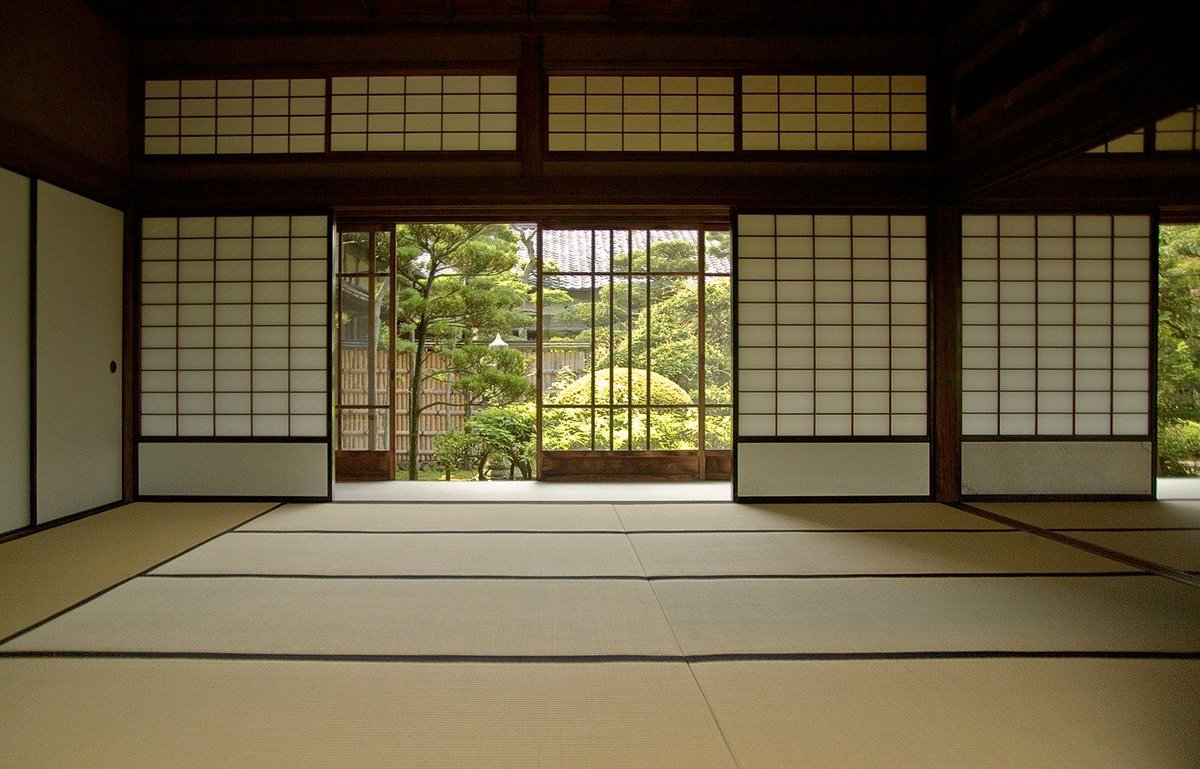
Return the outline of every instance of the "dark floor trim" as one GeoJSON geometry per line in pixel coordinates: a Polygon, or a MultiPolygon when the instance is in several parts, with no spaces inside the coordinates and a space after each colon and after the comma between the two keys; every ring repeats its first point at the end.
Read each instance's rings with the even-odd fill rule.
{"type": "Polygon", "coordinates": [[[0,535],[0,543],[11,541],[74,522],[129,504],[128,502],[117,500],[85,511],[46,522],[32,525],[14,530],[0,535]]]}
{"type": "Polygon", "coordinates": [[[1134,556],[1072,537],[1054,530],[1046,529],[997,513],[992,512],[966,503],[955,503],[953,506],[966,512],[1054,541],[1142,570],[1200,589],[1200,579],[1188,572],[1134,556]]]}
{"type": "Polygon", "coordinates": [[[1040,651],[1036,650],[965,650],[894,652],[836,652],[726,653],[687,655],[621,654],[599,655],[479,655],[437,654],[428,655],[202,652],[103,651],[62,650],[58,651],[0,651],[0,659],[87,659],[317,662],[420,663],[588,664],[607,663],[689,663],[776,661],[890,661],[1031,659],[1174,660],[1200,660],[1200,651],[1183,652],[1118,650],[1107,651],[1077,650],[1040,651]]]}
{"type": "Polygon", "coordinates": [[[356,529],[248,529],[238,528],[229,534],[308,534],[312,535],[343,534],[368,535],[427,535],[431,534],[448,535],[470,534],[477,535],[488,534],[507,535],[511,534],[530,535],[550,534],[557,535],[604,535],[608,534],[631,535],[714,534],[793,533],[801,534],[858,533],[1016,533],[1009,528],[974,528],[968,529],[946,528],[831,528],[827,529],[783,528],[759,529],[703,529],[583,530],[491,529],[467,530],[378,530],[356,529]]]}
{"type": "Polygon", "coordinates": [[[949,572],[765,574],[655,575],[651,576],[590,574],[584,575],[475,574],[331,574],[309,573],[149,573],[139,576],[156,579],[194,579],[201,580],[224,579],[301,580],[335,581],[339,580],[418,581],[638,581],[654,582],[669,581],[790,580],[882,579],[1053,578],[1138,577],[1155,576],[1146,570],[1125,571],[1070,572],[949,572]]]}

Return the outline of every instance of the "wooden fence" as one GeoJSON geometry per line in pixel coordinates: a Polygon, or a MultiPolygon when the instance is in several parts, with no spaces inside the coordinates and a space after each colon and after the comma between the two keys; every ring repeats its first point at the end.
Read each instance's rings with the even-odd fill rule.
{"type": "MultiPolygon", "coordinates": [[[[376,350],[375,374],[376,404],[383,403],[373,411],[369,408],[368,387],[370,376],[368,369],[368,349],[341,349],[339,371],[340,405],[354,408],[339,411],[339,449],[353,451],[389,449],[387,424],[389,419],[387,350],[376,350]],[[373,431],[375,435],[374,444],[369,438],[373,431]]],[[[462,428],[471,411],[467,396],[452,389],[453,377],[445,375],[448,361],[445,356],[433,351],[427,353],[425,372],[443,375],[426,377],[419,399],[423,410],[419,419],[419,463],[423,470],[431,467],[435,456],[434,438],[454,428],[462,428]]],[[[399,463],[404,464],[406,460],[410,406],[409,379],[412,363],[412,353],[397,353],[396,376],[392,395],[395,405],[395,423],[392,436],[399,463]]],[[[526,349],[529,381],[548,389],[559,370],[566,367],[580,375],[588,368],[588,351],[587,347],[544,348],[541,376],[535,376],[534,351],[526,349]]]]}

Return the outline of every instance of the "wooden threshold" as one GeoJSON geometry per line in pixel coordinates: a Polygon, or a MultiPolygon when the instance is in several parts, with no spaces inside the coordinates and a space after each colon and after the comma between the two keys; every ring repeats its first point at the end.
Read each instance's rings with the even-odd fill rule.
{"type": "MultiPolygon", "coordinates": [[[[700,453],[695,450],[655,451],[585,451],[542,451],[539,480],[550,482],[559,481],[605,481],[622,482],[645,481],[700,481],[700,453]]],[[[705,451],[705,480],[729,480],[731,476],[732,451],[705,451]]]]}

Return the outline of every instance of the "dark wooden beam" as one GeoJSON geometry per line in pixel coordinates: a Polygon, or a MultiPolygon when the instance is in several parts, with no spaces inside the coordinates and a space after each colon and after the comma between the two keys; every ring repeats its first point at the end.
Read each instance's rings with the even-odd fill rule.
{"type": "Polygon", "coordinates": [[[521,160],[521,172],[524,177],[542,176],[547,107],[544,93],[543,39],[538,36],[524,36],[521,40],[521,62],[518,74],[517,134],[519,143],[518,150],[521,160]]]}
{"type": "Polygon", "coordinates": [[[950,199],[966,200],[1064,157],[1082,152],[1118,134],[1200,100],[1200,81],[1194,77],[1194,40],[1199,32],[1197,8],[1152,1],[1136,5],[1130,16],[1107,19],[1113,23],[1078,46],[1063,50],[1055,61],[1023,75],[1017,83],[990,94],[986,102],[961,91],[969,83],[964,75],[955,82],[955,110],[961,112],[964,102],[970,105],[969,114],[955,116],[950,152],[945,157],[943,185],[950,199]]]}
{"type": "Polygon", "coordinates": [[[545,161],[542,176],[523,176],[520,161],[432,162],[286,163],[215,163],[208,162],[148,163],[141,171],[137,194],[146,207],[161,210],[273,210],[397,206],[419,203],[431,206],[604,206],[616,203],[627,206],[706,205],[760,207],[799,206],[822,208],[877,206],[904,209],[924,209],[933,203],[932,175],[927,164],[825,162],[808,164],[732,163],[678,163],[668,166],[653,160],[634,162],[614,160],[545,161]]]}
{"type": "Polygon", "coordinates": [[[1069,158],[1047,166],[1011,183],[993,188],[973,198],[970,204],[974,207],[1000,209],[1031,207],[1047,210],[1086,210],[1098,208],[1144,210],[1156,208],[1180,211],[1200,211],[1200,152],[1159,152],[1145,154],[1086,154],[1069,158]]]}

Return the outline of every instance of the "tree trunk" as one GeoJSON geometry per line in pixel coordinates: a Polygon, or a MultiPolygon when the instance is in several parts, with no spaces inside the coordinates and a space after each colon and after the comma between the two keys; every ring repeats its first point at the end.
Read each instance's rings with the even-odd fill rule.
{"type": "Polygon", "coordinates": [[[408,459],[407,476],[409,480],[418,480],[419,442],[419,422],[421,411],[419,400],[422,387],[424,333],[417,335],[416,342],[417,346],[415,351],[412,365],[410,369],[409,402],[408,459]]]}

